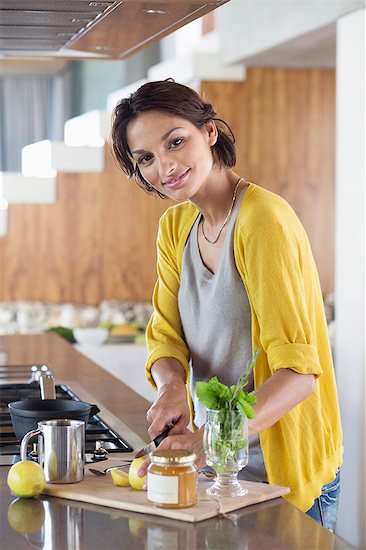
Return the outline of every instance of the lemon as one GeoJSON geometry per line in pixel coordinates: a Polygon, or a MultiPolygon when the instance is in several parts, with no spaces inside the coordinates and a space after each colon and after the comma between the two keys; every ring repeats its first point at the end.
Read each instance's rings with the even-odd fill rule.
{"type": "Polygon", "coordinates": [[[118,486],[122,486],[127,487],[125,486],[130,486],[129,477],[128,473],[125,472],[121,470],[112,470],[110,471],[113,482],[114,485],[118,486]]]}
{"type": "Polygon", "coordinates": [[[146,459],[148,457],[144,456],[139,458],[135,458],[132,462],[129,469],[129,482],[132,488],[139,490],[143,490],[143,485],[146,480],[147,476],[141,477],[138,476],[137,473],[142,464],[146,459]]]}
{"type": "Polygon", "coordinates": [[[22,499],[20,498],[12,502],[8,508],[8,522],[15,531],[21,534],[31,534],[40,530],[44,521],[45,515],[43,503],[36,499],[28,500],[22,499]]]}
{"type": "Polygon", "coordinates": [[[44,490],[46,483],[44,472],[42,468],[39,464],[32,461],[22,461],[13,465],[8,472],[7,483],[10,489],[16,496],[26,498],[37,496],[44,490]]]}
{"type": "Polygon", "coordinates": [[[128,523],[129,530],[132,535],[136,537],[143,536],[145,535],[147,529],[146,522],[142,521],[143,520],[133,518],[129,518],[128,523]]]}

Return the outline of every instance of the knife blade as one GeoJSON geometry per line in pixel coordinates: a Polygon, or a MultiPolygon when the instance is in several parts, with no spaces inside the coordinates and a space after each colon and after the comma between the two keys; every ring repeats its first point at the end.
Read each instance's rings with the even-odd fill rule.
{"type": "Polygon", "coordinates": [[[141,449],[136,453],[135,458],[138,458],[147,455],[151,452],[155,451],[158,446],[167,436],[172,426],[167,428],[150,443],[146,446],[141,449]]]}

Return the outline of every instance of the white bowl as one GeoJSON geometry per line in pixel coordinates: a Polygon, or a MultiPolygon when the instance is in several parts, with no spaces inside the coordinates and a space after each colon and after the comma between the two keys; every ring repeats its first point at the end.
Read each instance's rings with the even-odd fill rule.
{"type": "Polygon", "coordinates": [[[98,346],[104,343],[108,337],[110,331],[106,328],[92,327],[91,328],[88,327],[84,328],[77,328],[73,329],[73,333],[74,337],[78,344],[83,345],[98,346]]]}

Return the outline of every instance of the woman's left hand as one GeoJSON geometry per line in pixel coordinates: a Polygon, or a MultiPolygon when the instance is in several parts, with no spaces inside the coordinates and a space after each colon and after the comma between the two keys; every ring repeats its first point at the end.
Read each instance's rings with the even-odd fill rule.
{"type": "MultiPolygon", "coordinates": [[[[191,432],[187,428],[183,434],[167,436],[160,444],[157,448],[157,450],[172,449],[184,449],[196,454],[195,464],[198,470],[206,464],[206,460],[203,445],[203,436],[204,426],[201,429],[195,432],[191,432]]],[[[148,457],[138,470],[138,476],[142,477],[146,475],[148,466],[151,463],[148,457]]]]}

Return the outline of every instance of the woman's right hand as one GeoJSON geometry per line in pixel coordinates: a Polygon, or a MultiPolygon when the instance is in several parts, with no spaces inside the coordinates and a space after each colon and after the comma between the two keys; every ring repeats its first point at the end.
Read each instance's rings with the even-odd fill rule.
{"type": "Polygon", "coordinates": [[[161,386],[158,391],[158,396],[156,400],[147,412],[147,420],[151,423],[148,432],[152,440],[163,432],[168,427],[172,427],[168,435],[178,435],[185,432],[190,420],[190,413],[187,398],[187,392],[185,383],[182,379],[176,378],[161,386]]]}

